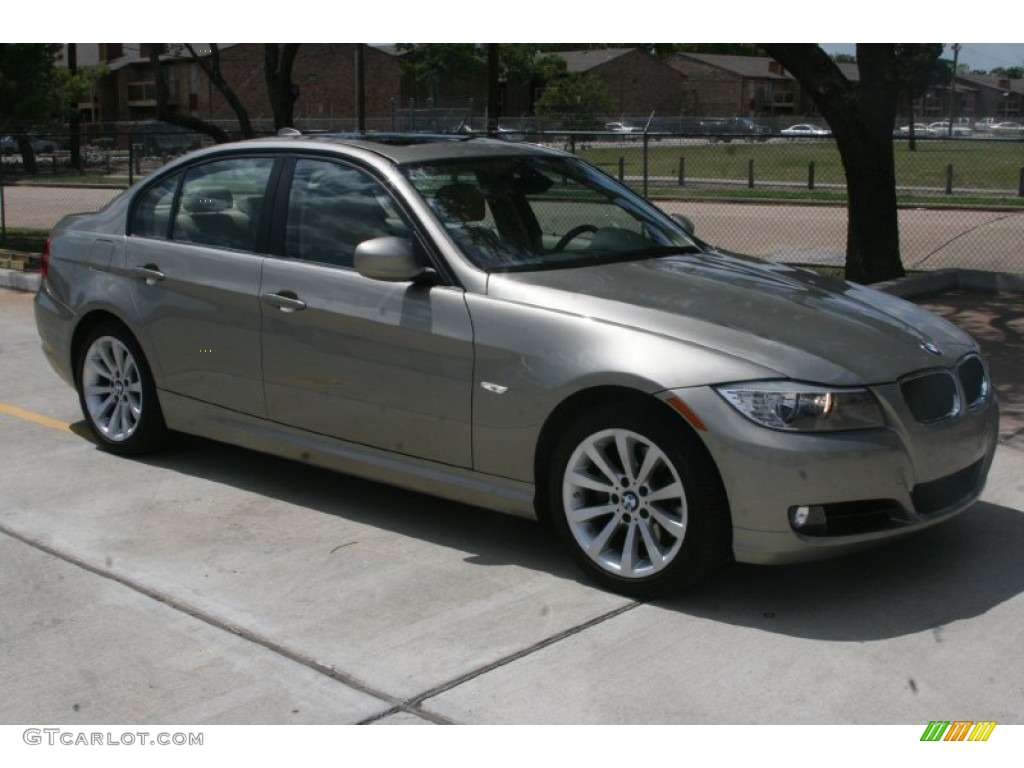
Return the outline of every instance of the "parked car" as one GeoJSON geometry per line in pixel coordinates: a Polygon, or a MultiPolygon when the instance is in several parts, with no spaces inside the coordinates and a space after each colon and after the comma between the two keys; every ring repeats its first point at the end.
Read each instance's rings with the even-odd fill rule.
{"type": "MultiPolygon", "coordinates": [[[[59,148],[57,142],[47,139],[34,136],[30,138],[30,145],[34,154],[51,154],[59,148]]],[[[16,137],[12,135],[5,135],[0,140],[0,152],[6,155],[18,154],[20,151],[16,137]]]]}
{"type": "Polygon", "coordinates": [[[780,135],[787,137],[826,137],[831,136],[831,130],[812,124],[797,124],[781,130],[780,135]]]}
{"type": "Polygon", "coordinates": [[[720,141],[729,142],[736,138],[748,141],[766,141],[772,133],[772,129],[749,118],[735,118],[706,118],[701,120],[697,127],[697,133],[707,136],[711,142],[720,141]]]}
{"type": "Polygon", "coordinates": [[[1011,121],[1004,121],[991,126],[991,132],[996,135],[1003,136],[1024,136],[1024,124],[1011,121]]]}
{"type": "Polygon", "coordinates": [[[169,430],[179,430],[502,512],[547,520],[580,568],[605,587],[634,595],[665,594],[695,583],[725,562],[784,563],[839,555],[931,526],[967,508],[980,494],[996,447],[998,408],[977,343],[944,319],[890,295],[800,269],[720,251],[693,235],[691,223],[668,215],[580,158],[540,146],[454,135],[435,137],[370,134],[362,137],[293,135],[221,145],[172,161],[98,212],[65,217],[46,243],[35,314],[45,356],[77,393],[85,420],[101,448],[130,456],[159,448],[169,430]]]}
{"type": "Polygon", "coordinates": [[[636,126],[620,122],[610,122],[604,124],[604,130],[615,133],[628,134],[642,133],[642,129],[636,126]]]}
{"type": "MultiPolygon", "coordinates": [[[[917,137],[936,137],[937,133],[928,125],[916,122],[913,126],[913,135],[917,137]]],[[[898,128],[894,135],[902,137],[909,137],[911,134],[911,128],[909,125],[898,128]]]]}
{"type": "Polygon", "coordinates": [[[935,136],[942,137],[968,137],[973,136],[973,130],[965,125],[957,123],[954,123],[951,131],[949,121],[940,121],[932,123],[928,126],[935,136]]]}

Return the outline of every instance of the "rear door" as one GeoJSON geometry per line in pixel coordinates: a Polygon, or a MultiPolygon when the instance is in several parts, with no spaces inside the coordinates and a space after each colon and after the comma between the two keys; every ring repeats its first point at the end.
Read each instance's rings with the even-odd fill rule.
{"type": "Polygon", "coordinates": [[[264,415],[260,353],[260,309],[258,295],[263,260],[260,244],[266,238],[262,214],[275,169],[275,159],[270,156],[242,156],[203,162],[163,179],[142,192],[134,208],[127,246],[127,267],[140,330],[148,344],[165,390],[254,415],[264,415]]]}

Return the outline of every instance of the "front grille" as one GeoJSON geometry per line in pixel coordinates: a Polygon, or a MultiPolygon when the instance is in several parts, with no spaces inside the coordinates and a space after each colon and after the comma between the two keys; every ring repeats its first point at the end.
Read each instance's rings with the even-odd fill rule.
{"type": "Polygon", "coordinates": [[[983,404],[988,397],[989,385],[983,363],[977,356],[972,355],[964,359],[957,368],[958,375],[966,404],[968,408],[975,408],[983,404]]]}
{"type": "Polygon", "coordinates": [[[953,508],[963,503],[977,493],[981,477],[982,460],[964,469],[936,480],[916,485],[912,492],[912,500],[917,514],[926,515],[953,508]]]}
{"type": "Polygon", "coordinates": [[[900,383],[901,393],[915,420],[927,424],[950,418],[958,413],[960,406],[956,382],[951,373],[945,370],[937,370],[917,374],[903,379],[900,383]]]}

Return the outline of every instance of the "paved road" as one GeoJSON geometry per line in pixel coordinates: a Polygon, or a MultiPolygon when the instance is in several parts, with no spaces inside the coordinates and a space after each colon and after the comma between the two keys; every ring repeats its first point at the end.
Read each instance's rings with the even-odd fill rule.
{"type": "Polygon", "coordinates": [[[639,604],[584,584],[540,526],[193,438],[180,437],[173,451],[135,462],[106,455],[84,438],[75,396],[47,366],[38,349],[28,294],[0,290],[0,597],[0,723],[214,724],[219,723],[883,723],[924,725],[937,718],[1024,723],[1024,666],[1018,663],[1024,627],[1024,436],[1006,435],[984,500],[954,521],[896,545],[842,561],[779,569],[732,567],[694,593],[671,600],[639,604]]]}

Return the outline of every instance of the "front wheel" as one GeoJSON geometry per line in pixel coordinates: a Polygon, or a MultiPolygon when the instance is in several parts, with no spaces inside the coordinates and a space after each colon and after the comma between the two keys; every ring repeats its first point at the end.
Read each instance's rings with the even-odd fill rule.
{"type": "Polygon", "coordinates": [[[637,597],[651,597],[679,591],[712,573],[729,555],[729,515],[718,474],[704,446],[669,414],[625,413],[611,409],[582,417],[568,429],[555,452],[555,468],[549,481],[549,502],[554,528],[576,562],[591,578],[611,590],[637,597]]]}
{"type": "Polygon", "coordinates": [[[82,344],[77,367],[77,380],[80,404],[85,420],[102,447],[114,453],[125,455],[141,454],[155,449],[164,438],[166,431],[151,372],[138,344],[128,331],[118,324],[104,323],[91,331],[82,344]]]}

